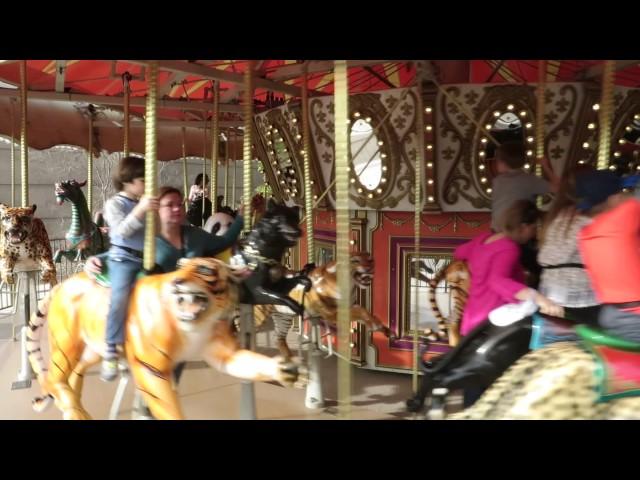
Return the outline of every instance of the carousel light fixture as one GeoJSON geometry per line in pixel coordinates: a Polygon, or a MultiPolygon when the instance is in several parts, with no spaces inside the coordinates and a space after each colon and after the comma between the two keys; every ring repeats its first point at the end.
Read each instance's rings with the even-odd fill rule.
{"type": "Polygon", "coordinates": [[[378,143],[379,146],[381,146],[385,143],[381,140],[379,140],[378,143]]]}
{"type": "Polygon", "coordinates": [[[597,103],[593,105],[592,108],[594,111],[598,111],[600,108],[600,107],[599,103],[597,103]]]}
{"type": "Polygon", "coordinates": [[[493,116],[497,118],[500,117],[501,113],[500,111],[494,111],[493,114],[493,116]]]}
{"type": "Polygon", "coordinates": [[[507,108],[510,112],[511,111],[515,108],[513,104],[509,104],[508,106],[507,104],[507,108]]]}
{"type": "Polygon", "coordinates": [[[590,130],[594,130],[596,128],[596,124],[592,122],[588,124],[587,128],[590,130]]]}
{"type": "Polygon", "coordinates": [[[430,114],[432,111],[432,107],[428,106],[425,108],[425,112],[428,114],[430,114]]]}
{"type": "Polygon", "coordinates": [[[481,171],[485,169],[485,165],[484,164],[480,164],[478,168],[480,169],[478,170],[482,170],[481,171]]]}
{"type": "Polygon", "coordinates": [[[533,151],[531,150],[527,150],[526,155],[529,156],[533,156],[533,151]]]}
{"type": "Polygon", "coordinates": [[[588,149],[589,148],[589,144],[588,142],[584,142],[582,146],[583,146],[584,149],[588,149]]]}
{"type": "Polygon", "coordinates": [[[426,168],[433,168],[433,163],[431,162],[427,162],[426,166],[428,167],[426,168]]]}
{"type": "Polygon", "coordinates": [[[428,144],[426,147],[427,150],[431,150],[433,149],[433,145],[432,144],[428,144]]]}
{"type": "Polygon", "coordinates": [[[522,110],[521,112],[520,110],[520,115],[521,117],[525,117],[527,114],[528,113],[524,110],[522,110]]]}
{"type": "Polygon", "coordinates": [[[533,125],[531,122],[527,122],[529,123],[526,123],[525,127],[527,128],[525,129],[530,129],[534,126],[533,125]]]}
{"type": "Polygon", "coordinates": [[[492,188],[487,188],[486,191],[489,195],[490,194],[492,193],[492,188]]]}
{"type": "Polygon", "coordinates": [[[427,132],[428,130],[429,132],[432,131],[432,127],[433,129],[432,125],[428,125],[425,127],[427,132]]]}

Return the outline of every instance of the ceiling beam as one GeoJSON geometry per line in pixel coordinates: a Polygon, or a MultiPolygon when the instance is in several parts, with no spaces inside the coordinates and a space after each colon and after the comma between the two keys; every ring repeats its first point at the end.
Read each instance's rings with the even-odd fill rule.
{"type": "MultiPolygon", "coordinates": [[[[197,128],[206,128],[208,129],[212,126],[210,121],[191,121],[169,120],[157,120],[158,127],[174,127],[197,128]]],[[[94,126],[103,128],[108,127],[121,128],[123,127],[122,122],[111,120],[95,120],[93,123],[94,126]]],[[[236,128],[244,125],[244,121],[240,120],[236,121],[219,121],[220,128],[236,128]]],[[[145,121],[141,120],[142,121],[134,121],[130,122],[130,128],[143,128],[145,125],[145,121]]]]}
{"type": "MultiPolygon", "coordinates": [[[[28,91],[28,98],[31,99],[70,102],[80,102],[107,105],[116,105],[120,106],[124,105],[124,97],[108,96],[62,93],[43,91],[28,91]]],[[[211,102],[186,101],[182,100],[169,100],[159,99],[157,103],[159,108],[164,109],[172,109],[185,111],[189,110],[198,111],[210,111],[214,108],[211,102]]],[[[220,104],[220,112],[227,112],[242,113],[242,106],[233,104],[220,104]]],[[[11,97],[18,98],[21,93],[16,89],[0,89],[0,97],[11,97]]],[[[142,97],[130,97],[130,105],[135,106],[146,106],[146,98],[142,97]]]]}
{"type": "Polygon", "coordinates": [[[379,80],[386,85],[391,88],[397,88],[396,86],[389,81],[386,77],[381,75],[377,72],[371,67],[369,66],[365,66],[364,69],[379,80]]]}
{"type": "MultiPolygon", "coordinates": [[[[603,74],[604,62],[599,64],[587,68],[581,72],[584,80],[597,78],[603,74]]],[[[627,68],[632,66],[640,64],[640,60],[619,60],[615,62],[615,71],[619,71],[627,68]]]]}
{"type": "MultiPolygon", "coordinates": [[[[301,76],[303,72],[303,63],[283,66],[272,72],[270,78],[274,80],[287,80],[301,76]]],[[[308,74],[333,71],[334,61],[308,61],[308,74]]],[[[396,60],[351,60],[346,62],[348,67],[364,67],[387,63],[397,63],[402,61],[396,60]]]]}
{"type": "MultiPolygon", "coordinates": [[[[170,71],[184,73],[202,78],[222,81],[230,83],[243,84],[244,80],[243,74],[220,70],[195,63],[190,63],[182,61],[164,60],[157,62],[160,70],[170,71]]],[[[261,88],[294,96],[301,96],[301,88],[268,79],[258,77],[254,77],[253,82],[255,88],[261,88]]],[[[148,64],[148,61],[132,61],[126,60],[132,63],[148,64]]]]}

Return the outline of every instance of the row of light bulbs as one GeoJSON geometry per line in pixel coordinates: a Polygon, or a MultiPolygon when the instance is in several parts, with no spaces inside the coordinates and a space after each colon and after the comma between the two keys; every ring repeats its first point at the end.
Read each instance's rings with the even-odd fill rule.
{"type": "MultiPolygon", "coordinates": [[[[480,158],[478,168],[483,173],[486,169],[486,165],[483,163],[487,153],[482,149],[478,154],[480,158]]],[[[535,140],[534,136],[530,135],[526,137],[526,142],[532,144],[535,140]]],[[[524,125],[526,130],[530,130],[534,127],[532,122],[528,122],[524,125]]],[[[492,113],[495,118],[499,118],[502,114],[502,111],[497,110],[492,113]]],[[[488,182],[488,177],[482,176],[479,181],[484,185],[488,182]]],[[[526,110],[521,110],[518,115],[523,118],[527,116],[528,114],[526,110]]],[[[528,149],[526,152],[527,157],[533,157],[534,153],[532,149],[528,149]]],[[[485,124],[485,128],[488,132],[494,127],[491,123],[485,124]]],[[[480,142],[484,145],[488,144],[488,139],[485,137],[481,137],[480,142]]],[[[509,111],[513,111],[516,107],[512,104],[508,104],[506,108],[509,111]]],[[[525,163],[524,168],[528,171],[532,166],[528,163],[525,163]]],[[[491,194],[493,188],[489,187],[485,189],[487,194],[491,194]]]]}
{"type": "MultiPolygon", "coordinates": [[[[375,190],[366,192],[366,197],[370,199],[374,198],[374,194],[382,194],[383,188],[378,186],[375,190]]],[[[355,119],[360,119],[362,116],[360,112],[357,111],[352,114],[355,119]]],[[[359,186],[356,190],[358,194],[365,194],[365,189],[359,186]]],[[[380,183],[384,184],[387,182],[387,178],[385,177],[385,173],[383,173],[380,183]]],[[[350,178],[350,184],[355,184],[357,180],[355,175],[350,178]]],[[[371,123],[372,119],[369,115],[363,119],[367,123],[371,123]]],[[[381,159],[383,160],[387,158],[387,154],[381,151],[380,154],[381,159]]],[[[381,140],[378,140],[378,146],[382,147],[385,143],[381,140]]],[[[387,172],[388,169],[386,165],[382,165],[382,171],[387,172]]],[[[351,119],[347,119],[347,124],[351,124],[351,119]]],[[[351,173],[351,167],[347,167],[347,171],[351,173]]],[[[355,164],[354,169],[355,171],[355,164]]]]}
{"type": "MultiPolygon", "coordinates": [[[[594,130],[597,128],[597,124],[594,122],[589,122],[587,126],[588,130],[594,130]]],[[[588,150],[593,146],[587,141],[582,144],[583,149],[588,150]]],[[[619,145],[623,145],[627,143],[627,139],[621,138],[617,140],[619,145]]],[[[630,124],[625,127],[625,132],[630,132],[634,129],[630,124]]],[[[600,109],[600,105],[597,103],[592,106],[593,111],[597,111],[600,109]]],[[[618,158],[622,155],[620,151],[614,151],[614,157],[618,158]]],[[[633,119],[637,121],[640,120],[640,114],[635,114],[633,119]]],[[[614,171],[618,168],[614,165],[610,165],[609,168],[610,170],[614,171]]],[[[585,160],[581,160],[577,162],[583,166],[586,162],[585,160]]],[[[635,168],[640,171],[640,164],[635,168]]],[[[598,143],[595,141],[593,147],[598,143]]]]}
{"type": "Polygon", "coordinates": [[[425,106],[425,124],[426,122],[425,131],[425,135],[429,137],[426,143],[426,150],[425,154],[426,158],[427,178],[427,186],[426,191],[427,195],[426,199],[428,203],[433,203],[435,199],[433,194],[435,189],[434,184],[433,144],[431,142],[433,135],[433,126],[431,122],[433,121],[432,114],[433,110],[431,106],[425,106]]]}

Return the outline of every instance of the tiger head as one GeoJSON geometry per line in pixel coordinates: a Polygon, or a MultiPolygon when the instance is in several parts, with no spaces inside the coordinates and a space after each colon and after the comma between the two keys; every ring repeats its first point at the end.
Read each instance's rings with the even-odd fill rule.
{"type": "Polygon", "coordinates": [[[3,236],[6,242],[11,245],[18,245],[28,238],[32,231],[33,225],[33,215],[37,209],[35,204],[29,207],[8,207],[7,205],[0,203],[0,224],[3,236]]]}
{"type": "Polygon", "coordinates": [[[169,305],[179,322],[180,328],[184,330],[195,330],[198,326],[213,320],[217,320],[229,312],[237,303],[238,294],[237,289],[237,280],[229,266],[215,258],[183,258],[178,261],[178,269],[173,273],[168,285],[169,305]]]}
{"type": "Polygon", "coordinates": [[[369,287],[372,282],[374,270],[374,261],[370,254],[363,252],[356,252],[351,254],[351,269],[353,281],[358,287],[363,289],[369,287]]]}

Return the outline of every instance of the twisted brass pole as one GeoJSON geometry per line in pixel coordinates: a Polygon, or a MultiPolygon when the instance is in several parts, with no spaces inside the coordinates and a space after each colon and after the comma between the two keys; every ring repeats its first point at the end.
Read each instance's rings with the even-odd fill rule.
{"type": "Polygon", "coordinates": [[[602,82],[602,95],[600,103],[599,120],[599,138],[597,164],[597,169],[604,169],[609,166],[611,143],[611,133],[613,113],[613,96],[615,65],[615,61],[611,60],[605,61],[602,82]]]}
{"type": "Polygon", "coordinates": [[[349,158],[348,91],[347,62],[343,61],[335,61],[334,70],[335,159],[336,211],[336,240],[337,286],[339,292],[344,292],[338,300],[337,322],[338,332],[338,391],[339,413],[342,418],[349,419],[351,412],[351,365],[350,318],[351,296],[346,292],[351,292],[350,260],[349,247],[349,226],[350,222],[349,201],[349,158]]]}
{"type": "MultiPolygon", "coordinates": [[[[148,66],[147,73],[148,89],[146,106],[145,145],[145,195],[152,197],[157,196],[157,136],[156,132],[157,122],[157,79],[158,61],[151,61],[148,66]]],[[[155,245],[156,223],[156,213],[152,211],[146,212],[145,223],[145,233],[143,259],[143,265],[146,270],[152,270],[155,264],[155,245]]]]}
{"type": "Polygon", "coordinates": [[[29,182],[28,169],[28,152],[27,129],[27,81],[26,60],[22,60],[20,64],[20,76],[21,88],[20,92],[21,98],[21,114],[20,137],[20,141],[21,149],[20,153],[21,159],[21,201],[22,207],[27,207],[29,203],[29,197],[28,186],[29,182]]]}

